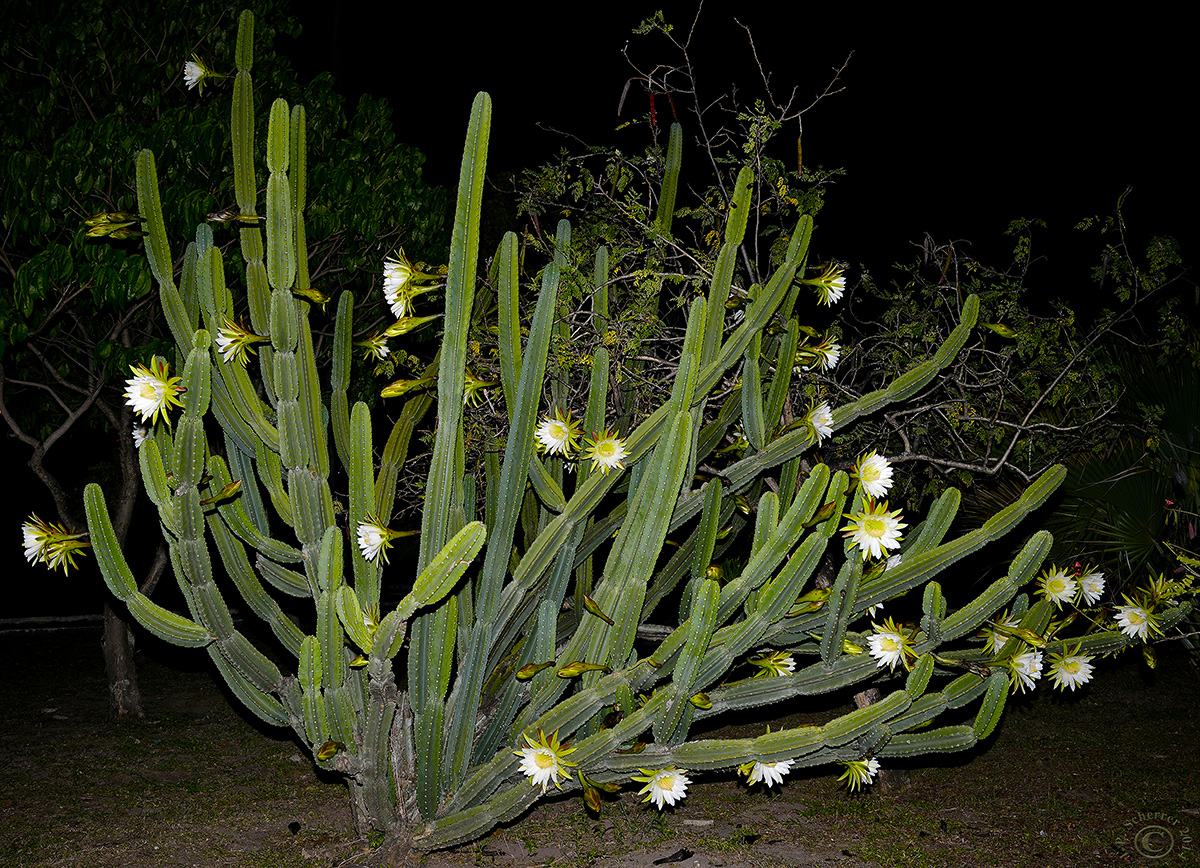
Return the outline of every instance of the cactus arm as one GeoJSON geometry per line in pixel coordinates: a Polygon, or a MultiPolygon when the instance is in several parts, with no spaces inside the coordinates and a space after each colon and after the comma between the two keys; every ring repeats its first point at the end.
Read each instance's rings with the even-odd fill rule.
{"type": "Polygon", "coordinates": [[[522,363],[522,353],[520,340],[519,305],[519,265],[516,234],[508,232],[503,236],[497,251],[498,285],[498,340],[502,387],[505,397],[506,406],[511,408],[515,395],[519,373],[522,363]]]}
{"type": "MultiPolygon", "coordinates": [[[[423,572],[460,527],[462,516],[458,484],[461,477],[457,461],[460,451],[467,334],[472,307],[479,236],[479,222],[492,104],[487,93],[479,93],[473,103],[463,158],[447,276],[444,336],[439,361],[437,434],[430,468],[417,569],[423,572]]],[[[443,698],[448,685],[451,659],[456,640],[452,603],[418,618],[413,626],[407,678],[415,715],[418,806],[423,816],[432,816],[441,797],[441,737],[444,714],[443,698]]]]}
{"type": "Polygon", "coordinates": [[[208,523],[223,564],[239,592],[253,611],[269,625],[279,642],[294,655],[299,655],[304,637],[300,630],[283,612],[278,603],[265,589],[250,565],[243,546],[228,528],[222,518],[216,515],[209,515],[208,523]]]}
{"type": "Polygon", "coordinates": [[[742,402],[742,414],[747,437],[752,447],[757,450],[764,448],[766,441],[766,422],[762,397],[761,371],[759,365],[759,358],[761,354],[761,332],[756,332],[747,346],[743,363],[741,398],[742,402]]]}
{"type": "Polygon", "coordinates": [[[715,626],[720,591],[715,581],[704,580],[693,597],[687,637],[678,662],[675,667],[669,705],[662,715],[656,719],[653,729],[656,743],[679,744],[686,738],[688,710],[692,707],[690,701],[702,658],[709,645],[715,626]]]}
{"type": "MultiPolygon", "coordinates": [[[[491,117],[491,99],[486,93],[479,93],[473,104],[460,175],[457,210],[452,234],[445,303],[445,336],[441,349],[438,382],[438,433],[429,475],[427,506],[424,510],[418,569],[423,569],[459,528],[451,526],[452,515],[457,514],[455,490],[459,475],[454,472],[454,459],[460,437],[467,333],[472,306],[478,241],[480,212],[491,117]]],[[[427,686],[415,685],[417,707],[424,703],[427,686]]]]}
{"type": "Polygon", "coordinates": [[[826,607],[828,612],[821,643],[821,658],[827,665],[843,654],[843,642],[848,621],[855,607],[855,602],[863,568],[861,552],[856,547],[841,568],[833,586],[826,607]]]}
{"type": "Polygon", "coordinates": [[[725,242],[719,253],[713,269],[713,277],[707,297],[709,317],[706,327],[704,344],[702,350],[702,364],[707,365],[714,360],[721,345],[723,331],[726,319],[726,305],[731,289],[736,262],[737,245],[725,242]]]}
{"type": "MultiPolygon", "coordinates": [[[[356,532],[360,523],[377,514],[377,503],[375,499],[375,481],[373,471],[373,447],[369,411],[364,403],[356,402],[351,415],[349,441],[349,459],[346,468],[349,479],[349,516],[348,527],[352,534],[356,532]]],[[[356,544],[350,547],[355,579],[355,589],[360,604],[366,611],[377,610],[379,603],[381,565],[376,562],[367,561],[356,544]]]]}
{"type": "Polygon", "coordinates": [[[250,10],[246,10],[240,15],[235,55],[235,60],[238,71],[234,83],[234,94],[231,121],[235,188],[235,195],[242,214],[253,214],[256,201],[256,188],[254,176],[254,126],[251,71],[253,59],[253,40],[254,16],[250,10]]]}
{"type": "MultiPolygon", "coordinates": [[[[138,153],[136,167],[137,196],[139,213],[144,217],[144,223],[146,256],[152,272],[159,285],[174,291],[173,266],[161,203],[153,153],[147,148],[138,153]]],[[[179,302],[167,315],[187,316],[180,297],[179,302]]]]}
{"type": "Polygon", "coordinates": [[[775,365],[775,375],[771,383],[765,403],[766,422],[772,427],[779,424],[791,381],[799,338],[799,329],[798,322],[794,317],[788,320],[787,329],[779,343],[775,365]]]}
{"type": "Polygon", "coordinates": [[[290,596],[305,598],[313,596],[313,589],[306,575],[286,568],[260,553],[256,559],[255,566],[266,580],[276,589],[290,596]]]}
{"type": "Polygon", "coordinates": [[[669,136],[662,187],[654,223],[655,231],[665,236],[670,236],[681,167],[682,153],[682,128],[678,122],[671,124],[669,136]]]}
{"type": "Polygon", "coordinates": [[[512,422],[502,465],[494,519],[488,547],[476,585],[476,617],[468,643],[472,651],[463,658],[453,706],[450,711],[443,769],[447,771],[449,787],[462,778],[471,755],[471,744],[487,660],[493,638],[492,630],[519,517],[521,500],[534,450],[534,432],[538,418],[538,405],[545,377],[547,358],[558,300],[559,268],[553,262],[545,270],[515,393],[512,397],[512,422]]]}
{"type": "Polygon", "coordinates": [[[156,636],[173,644],[189,647],[205,647],[215,639],[202,625],[162,608],[140,592],[117,542],[102,490],[93,482],[85,487],[85,511],[91,540],[101,572],[110,591],[125,603],[136,620],[156,636]]]}
{"type": "MultiPolygon", "coordinates": [[[[428,394],[421,394],[408,399],[392,428],[382,454],[376,480],[375,501],[377,505],[394,504],[396,485],[399,471],[406,459],[409,446],[415,428],[433,405],[433,397],[428,394]]],[[[390,519],[390,508],[380,518],[384,520],[390,519]]]]}
{"type": "Polygon", "coordinates": [[[348,466],[353,462],[353,456],[349,449],[349,424],[348,391],[351,368],[351,349],[353,334],[353,295],[348,291],[343,291],[339,296],[336,314],[332,353],[330,413],[336,451],[343,465],[348,466]]]}

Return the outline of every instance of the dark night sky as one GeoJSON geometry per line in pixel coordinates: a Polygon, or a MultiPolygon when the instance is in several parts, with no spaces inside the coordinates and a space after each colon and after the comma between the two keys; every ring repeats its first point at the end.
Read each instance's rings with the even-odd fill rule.
{"type": "MultiPolygon", "coordinates": [[[[1076,247],[1072,227],[1085,216],[1111,213],[1126,185],[1133,188],[1124,211],[1136,239],[1164,233],[1177,235],[1190,262],[1197,252],[1197,221],[1184,213],[1200,192],[1190,123],[1196,74],[1188,49],[1172,50],[1172,22],[1156,21],[1152,41],[1128,21],[1054,22],[1014,17],[1012,21],[907,18],[899,27],[854,13],[796,12],[790,23],[765,4],[708,0],[695,27],[692,55],[708,98],[717,97],[735,83],[753,95],[759,81],[741,22],[753,32],[760,59],[778,93],[797,85],[800,104],[808,105],[852,50],[841,92],[804,115],[805,164],[848,169],[829,194],[814,242],[822,256],[867,263],[878,272],[910,252],[926,231],[940,241],[968,239],[983,260],[1000,265],[1012,247],[1000,234],[1014,217],[1041,217],[1051,228],[1035,251],[1047,255],[1046,294],[1087,292],[1086,271],[1094,246],[1076,247]]],[[[630,36],[633,26],[661,6],[679,36],[692,28],[697,2],[611,2],[577,14],[569,4],[536,2],[466,13],[456,4],[407,5],[391,22],[360,4],[334,1],[298,6],[306,30],[301,43],[306,70],[332,69],[348,96],[366,91],[389,97],[396,111],[398,135],[428,154],[427,177],[434,182],[455,183],[470,102],[477,90],[489,90],[494,100],[490,168],[519,168],[546,158],[565,141],[536,127],[539,122],[596,143],[640,150],[649,138],[644,126],[617,131],[617,103],[632,70],[620,53],[625,44],[644,67],[676,57],[664,40],[630,36]]],[[[646,111],[646,99],[631,93],[622,121],[646,111]]],[[[796,140],[790,130],[780,143],[785,150],[796,140]]]]}
{"type": "MultiPolygon", "coordinates": [[[[1200,254],[1199,224],[1188,210],[1200,193],[1194,157],[1195,139],[1185,120],[1194,114],[1195,69],[1188,49],[1163,44],[1163,33],[1184,32],[1182,25],[1158,21],[1156,41],[1141,39],[1126,21],[1084,38],[1066,25],[1019,21],[1010,32],[976,23],[907,21],[902,32],[876,21],[810,21],[808,8],[790,24],[756,3],[707,2],[696,28],[692,51],[702,87],[712,99],[736,84],[752,92],[759,83],[745,36],[733,16],[753,31],[761,59],[779,93],[797,85],[800,104],[808,104],[853,49],[841,91],[804,116],[805,164],[848,169],[828,195],[814,241],[818,257],[865,263],[884,278],[892,261],[913,256],[913,246],[927,231],[940,241],[970,239],[973,252],[986,262],[1002,263],[1012,244],[1000,235],[1011,218],[1043,217],[1051,226],[1034,251],[1048,257],[1032,284],[1045,297],[1067,295],[1084,305],[1095,244],[1080,246],[1070,228],[1085,216],[1110,213],[1124,188],[1132,187],[1125,214],[1140,247],[1151,234],[1175,234],[1189,264],[1200,254]]],[[[297,7],[306,32],[296,46],[283,45],[306,76],[331,69],[352,105],[363,91],[390,98],[400,138],[427,153],[426,178],[434,183],[455,184],[471,100],[478,90],[489,90],[494,100],[490,169],[519,169],[549,158],[565,140],[537,128],[539,122],[594,142],[636,151],[649,141],[645,125],[614,131],[618,123],[646,112],[646,98],[632,90],[622,119],[616,112],[622,89],[633,73],[620,53],[628,41],[634,58],[646,65],[674,59],[668,45],[629,35],[632,28],[660,4],[615,2],[577,12],[570,4],[527,3],[466,13],[461,4],[399,4],[389,14],[352,2],[303,0],[297,7]]],[[[98,611],[100,589],[90,558],[88,568],[63,580],[38,570],[37,580],[52,596],[77,600],[76,611],[98,611]],[[95,582],[95,596],[77,593],[84,582],[95,582]]],[[[691,28],[695,2],[662,3],[678,34],[691,28]]],[[[24,574],[14,527],[4,563],[24,574]]],[[[679,103],[688,133],[687,105],[679,103]]]]}

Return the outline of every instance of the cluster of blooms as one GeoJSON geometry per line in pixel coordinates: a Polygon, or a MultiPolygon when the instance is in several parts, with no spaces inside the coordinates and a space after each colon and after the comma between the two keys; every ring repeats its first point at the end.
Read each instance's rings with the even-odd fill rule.
{"type": "MultiPolygon", "coordinates": [[[[545,454],[559,456],[568,461],[574,459],[582,433],[582,425],[568,412],[564,413],[556,407],[552,414],[546,414],[535,432],[538,449],[545,454]]],[[[608,429],[604,428],[595,434],[583,438],[584,446],[581,457],[592,462],[592,468],[605,474],[614,469],[624,469],[624,459],[629,456],[624,440],[608,429]]]]}
{"type": "Polygon", "coordinates": [[[76,566],[75,557],[86,553],[81,551],[91,545],[84,540],[85,533],[71,534],[62,525],[43,521],[34,513],[22,525],[24,553],[29,564],[40,562],[52,569],[62,568],[64,573],[76,566]]]}
{"type": "Polygon", "coordinates": [[[1065,603],[1077,605],[1081,602],[1086,605],[1094,605],[1099,601],[1105,587],[1104,577],[1102,572],[1080,570],[1074,576],[1058,566],[1053,566],[1042,574],[1038,582],[1038,591],[1060,609],[1065,603]]]}
{"type": "Polygon", "coordinates": [[[383,296],[397,322],[382,332],[357,343],[367,350],[367,358],[373,357],[382,362],[391,353],[387,343],[387,338],[399,336],[436,317],[416,317],[412,316],[416,296],[436,289],[437,285],[419,286],[415,284],[436,280],[438,276],[420,271],[409,262],[402,248],[391,257],[385,258],[382,275],[383,281],[383,296]]]}

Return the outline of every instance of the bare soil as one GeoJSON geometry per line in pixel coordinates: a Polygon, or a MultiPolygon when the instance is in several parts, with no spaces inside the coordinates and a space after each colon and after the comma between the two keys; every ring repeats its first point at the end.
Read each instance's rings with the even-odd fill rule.
{"type": "MultiPolygon", "coordinates": [[[[1149,671],[1133,654],[1100,663],[1097,681],[1071,695],[1040,687],[1036,699],[1013,699],[998,731],[980,751],[920,759],[902,789],[849,794],[832,768],[787,776],[783,787],[750,789],[728,777],[698,778],[679,807],[661,813],[626,792],[606,805],[599,818],[586,812],[580,797],[547,798],[516,822],[473,844],[423,857],[424,866],[598,866],[612,868],[739,866],[840,868],[979,865],[1012,867],[1200,866],[1200,681],[1185,658],[1164,647],[1157,671],[1149,671]]],[[[98,634],[0,635],[0,716],[6,761],[0,771],[0,866],[271,866],[378,865],[379,859],[352,831],[345,789],[338,781],[322,779],[296,742],[243,716],[207,669],[207,656],[151,646],[138,657],[147,718],[119,723],[110,721],[98,634]]],[[[795,709],[788,723],[804,721],[805,709],[795,709]]]]}

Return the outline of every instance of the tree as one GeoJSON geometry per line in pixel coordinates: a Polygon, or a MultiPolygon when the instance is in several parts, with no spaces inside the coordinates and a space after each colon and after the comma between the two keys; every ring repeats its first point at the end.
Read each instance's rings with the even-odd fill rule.
{"type": "MultiPolygon", "coordinates": [[[[138,474],[131,413],[122,393],[131,365],[174,352],[166,338],[150,271],[142,251],[132,172],[136,149],[150,144],[166,157],[166,207],[176,229],[210,219],[226,247],[237,221],[222,213],[235,198],[228,166],[227,107],[212,97],[229,83],[202,60],[232,54],[228,12],[148,2],[112,6],[87,0],[70,6],[19,4],[0,38],[0,84],[7,96],[0,110],[0,158],[8,177],[0,192],[3,233],[0,240],[0,412],[11,434],[29,449],[28,465],[52,497],[59,522],[68,530],[80,531],[81,490],[71,460],[61,456],[64,442],[108,431],[103,474],[120,485],[115,530],[124,541],[137,500],[138,474]],[[204,71],[192,90],[181,73],[190,56],[204,71]]],[[[266,0],[256,5],[276,27],[256,33],[259,79],[276,91],[299,96],[311,107],[312,152],[323,160],[312,180],[312,281],[326,292],[376,279],[373,249],[404,244],[415,256],[441,257],[445,244],[446,193],[420,180],[421,153],[396,143],[387,103],[365,96],[348,120],[328,74],[301,85],[288,61],[273,48],[277,37],[295,35],[298,26],[277,0],[266,0]],[[351,184],[365,185],[353,199],[342,195],[351,184]]],[[[115,715],[142,713],[126,628],[106,606],[104,644],[115,715]]],[[[165,548],[145,564],[144,588],[149,592],[165,564],[165,548]]]]}

